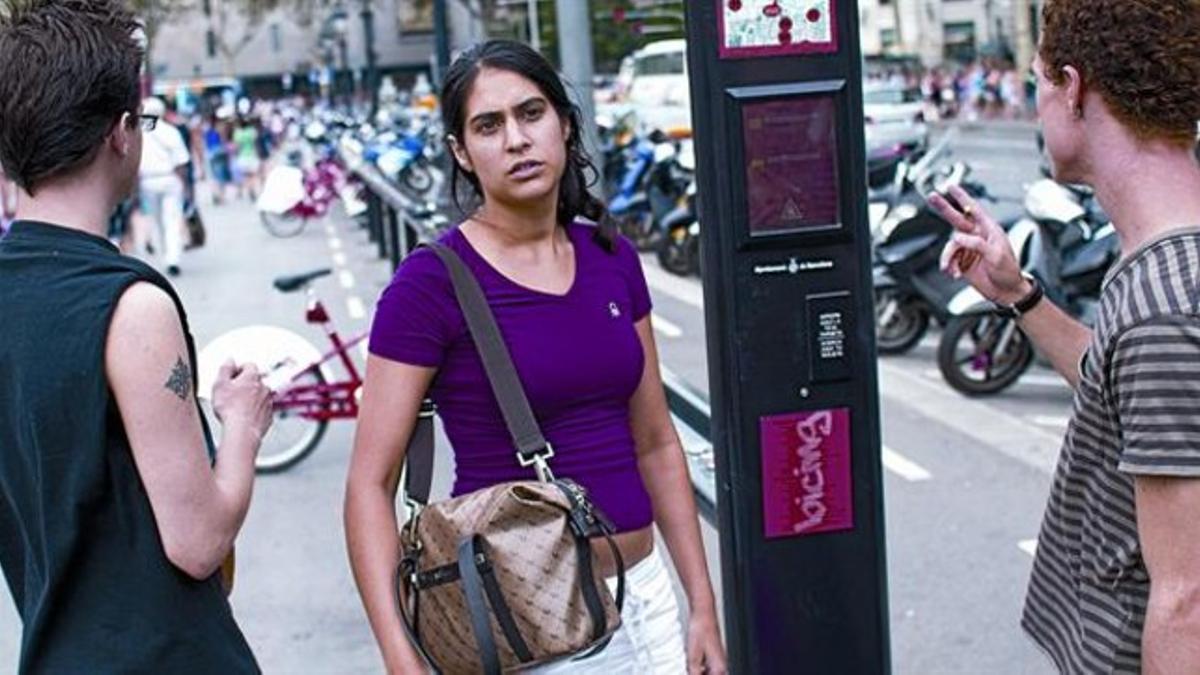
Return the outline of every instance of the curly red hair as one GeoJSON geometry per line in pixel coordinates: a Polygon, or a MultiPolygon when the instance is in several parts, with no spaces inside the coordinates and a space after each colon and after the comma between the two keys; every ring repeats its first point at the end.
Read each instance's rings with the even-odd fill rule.
{"type": "Polygon", "coordinates": [[[1195,140],[1200,111],[1200,0],[1047,0],[1043,10],[1044,26],[1039,50],[1047,78],[1059,85],[1064,81],[1063,67],[1070,65],[1080,70],[1085,86],[1099,92],[1117,118],[1142,138],[1166,140],[1190,147],[1195,140]]]}

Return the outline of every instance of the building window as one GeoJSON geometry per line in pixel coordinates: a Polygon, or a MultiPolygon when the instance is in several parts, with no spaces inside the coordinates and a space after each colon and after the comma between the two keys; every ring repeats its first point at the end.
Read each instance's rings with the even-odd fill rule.
{"type": "Polygon", "coordinates": [[[272,51],[279,54],[282,50],[282,41],[281,28],[279,23],[271,24],[270,31],[272,51]]]}
{"type": "Polygon", "coordinates": [[[974,22],[949,22],[944,25],[944,55],[947,60],[963,62],[970,62],[975,60],[977,55],[976,28],[974,22]]]}
{"type": "Polygon", "coordinates": [[[897,31],[893,28],[885,28],[880,30],[880,40],[881,46],[885,51],[896,46],[898,42],[897,37],[897,31]]]}

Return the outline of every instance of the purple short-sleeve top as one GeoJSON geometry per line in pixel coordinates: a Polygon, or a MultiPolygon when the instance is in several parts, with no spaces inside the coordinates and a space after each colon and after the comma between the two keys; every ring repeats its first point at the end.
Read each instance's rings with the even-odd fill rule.
{"type": "MultiPolygon", "coordinates": [[[[652,520],[651,504],[640,475],[630,423],[630,400],[641,380],[646,360],[634,325],[649,314],[652,306],[638,255],[626,239],[619,239],[613,253],[594,240],[595,227],[577,222],[567,227],[576,258],[574,283],[564,295],[539,292],[506,278],[477,253],[456,226],[441,237],[440,242],[457,252],[482,286],[543,433],[557,454],[550,463],[556,475],[572,479],[584,486],[620,532],[648,527],[652,520]]],[[[404,260],[378,302],[368,348],[375,356],[438,370],[428,395],[436,404],[455,455],[454,496],[508,481],[532,479],[532,470],[518,466],[513,444],[460,309],[447,270],[431,250],[418,249],[404,260]]]]}

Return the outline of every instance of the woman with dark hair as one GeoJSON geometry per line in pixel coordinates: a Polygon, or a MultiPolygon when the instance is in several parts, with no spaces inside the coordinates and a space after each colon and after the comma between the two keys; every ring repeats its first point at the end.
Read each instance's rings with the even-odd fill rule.
{"type": "MultiPolygon", "coordinates": [[[[650,318],[650,299],[636,251],[606,227],[577,222],[579,216],[602,221],[604,207],[587,192],[591,164],[582,146],[580,115],[553,69],[538,52],[513,41],[490,41],[463,54],[448,71],[442,94],[443,121],[455,160],[451,184],[471,199],[467,217],[440,240],[461,257],[483,288],[543,432],[555,450],[554,472],[581,484],[617,528],[617,543],[628,566],[624,624],[606,650],[592,659],[548,667],[538,672],[725,673],[725,660],[688,472],[664,396],[650,318]],[[689,603],[685,640],[667,566],[655,545],[653,526],[658,526],[689,603]]],[[[394,504],[397,474],[423,398],[434,400],[454,450],[457,495],[533,475],[516,464],[509,435],[444,267],[432,250],[419,249],[403,263],[379,301],[370,342],[371,353],[347,489],[345,518],[349,551],[358,586],[386,664],[391,672],[422,672],[422,662],[405,635],[395,601],[395,573],[401,554],[394,504]]],[[[597,559],[608,578],[615,574],[615,562],[606,549],[596,547],[597,559]]]]}

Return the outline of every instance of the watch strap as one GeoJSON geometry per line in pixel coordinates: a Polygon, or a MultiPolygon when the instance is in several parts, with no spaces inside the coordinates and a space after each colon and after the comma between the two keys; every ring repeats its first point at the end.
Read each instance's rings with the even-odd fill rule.
{"type": "Polygon", "coordinates": [[[1036,277],[1029,275],[1028,278],[1032,286],[1031,290],[1025,297],[1013,304],[1013,309],[1018,316],[1022,316],[1033,310],[1043,299],[1045,295],[1044,288],[1041,283],[1036,277]]]}

